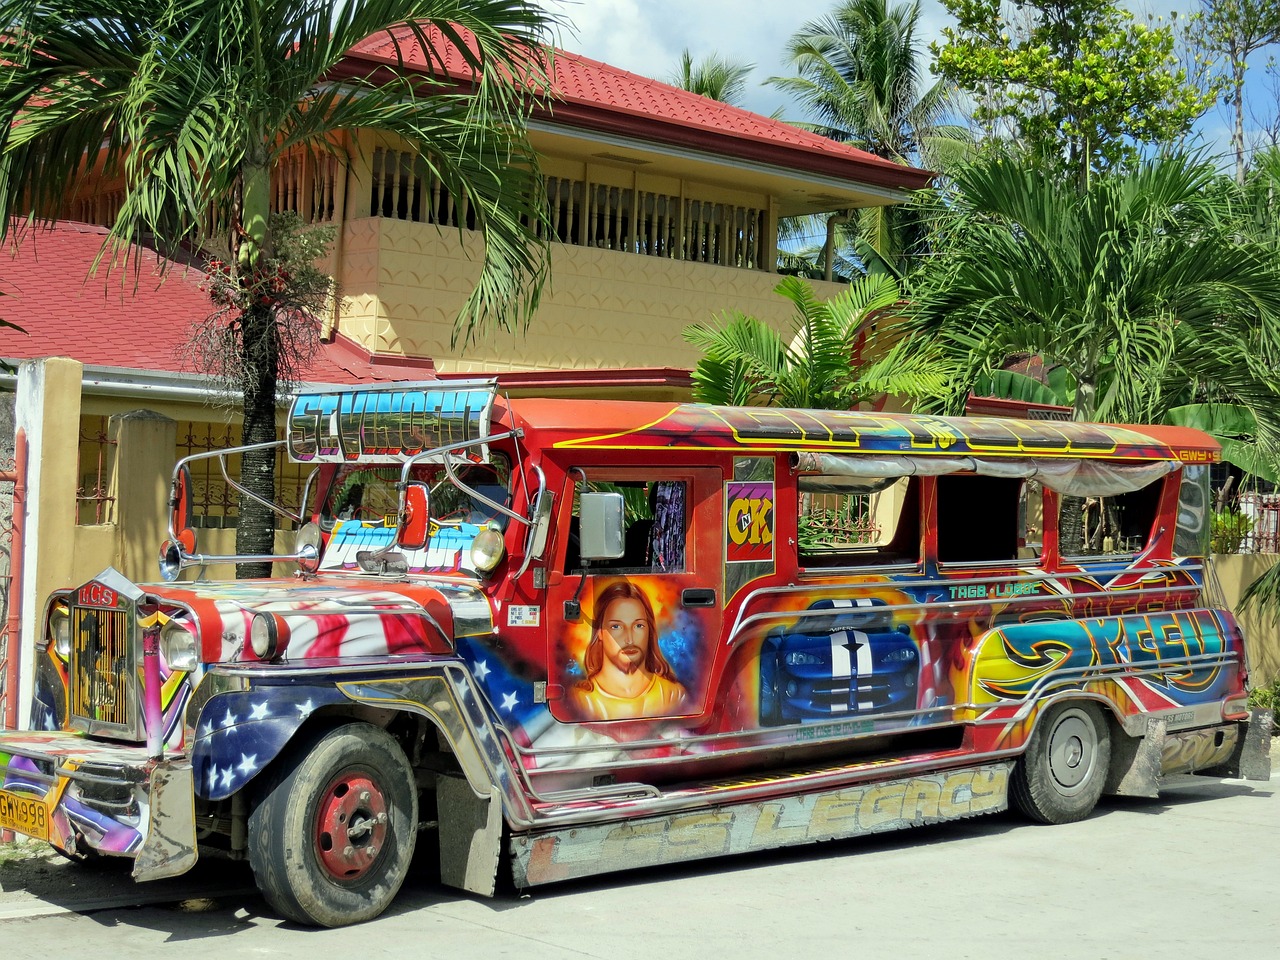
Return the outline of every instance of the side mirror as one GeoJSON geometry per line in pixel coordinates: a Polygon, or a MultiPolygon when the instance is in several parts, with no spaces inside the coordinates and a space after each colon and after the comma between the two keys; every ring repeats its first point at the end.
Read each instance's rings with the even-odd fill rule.
{"type": "Polygon", "coordinates": [[[188,554],[195,553],[196,535],[190,524],[192,483],[189,469],[185,464],[175,471],[171,490],[169,528],[170,535],[188,554]]]}
{"type": "Polygon", "coordinates": [[[429,489],[425,484],[417,482],[409,482],[401,495],[401,506],[396,541],[400,547],[410,550],[422,549],[428,541],[430,528],[430,501],[429,489]]]}
{"type": "Polygon", "coordinates": [[[624,500],[622,494],[614,492],[585,492],[580,495],[579,511],[580,524],[581,559],[588,560],[617,559],[625,554],[624,525],[624,500]]]}

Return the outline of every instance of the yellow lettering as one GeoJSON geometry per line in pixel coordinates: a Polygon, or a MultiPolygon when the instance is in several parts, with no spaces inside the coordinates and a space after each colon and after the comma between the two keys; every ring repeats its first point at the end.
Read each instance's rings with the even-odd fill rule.
{"type": "Polygon", "coordinates": [[[912,780],[907,783],[903,804],[903,817],[917,823],[937,819],[939,812],[939,787],[935,780],[912,780]]]}
{"type": "Polygon", "coordinates": [[[859,823],[864,830],[873,830],[880,826],[901,820],[906,787],[904,783],[898,782],[869,787],[866,791],[859,808],[859,823]]]}
{"type": "Polygon", "coordinates": [[[689,859],[728,853],[730,849],[731,828],[734,821],[734,814],[725,812],[707,812],[678,817],[672,820],[667,835],[668,844],[674,849],[670,852],[676,860],[689,859]]]}
{"type": "Polygon", "coordinates": [[[773,504],[769,498],[751,502],[753,518],[750,542],[767,544],[772,543],[773,537],[770,521],[773,504]]]}
{"type": "Polygon", "coordinates": [[[815,805],[810,824],[810,839],[819,839],[851,835],[856,831],[859,804],[865,791],[861,789],[850,789],[820,797],[815,805]]]}
{"type": "Polygon", "coordinates": [[[737,545],[743,545],[753,530],[753,524],[750,519],[751,505],[750,501],[745,499],[735,499],[729,507],[728,526],[728,533],[731,540],[737,545]]]}
{"type": "Polygon", "coordinates": [[[982,813],[1001,809],[1006,804],[1008,775],[1006,767],[976,770],[973,779],[973,797],[969,813],[982,813]]]}
{"type": "Polygon", "coordinates": [[[961,817],[969,813],[973,792],[973,784],[974,776],[971,771],[961,771],[948,776],[943,787],[939,810],[940,815],[946,818],[961,817]]]}
{"type": "Polygon", "coordinates": [[[608,862],[626,863],[632,861],[651,863],[663,862],[662,852],[665,846],[664,824],[659,822],[634,825],[621,825],[609,832],[602,842],[600,860],[608,862]]]}
{"type": "Polygon", "coordinates": [[[761,808],[750,844],[750,849],[763,849],[771,847],[803,842],[807,838],[808,829],[807,825],[802,825],[785,827],[778,825],[785,808],[779,803],[764,803],[761,808]]]}

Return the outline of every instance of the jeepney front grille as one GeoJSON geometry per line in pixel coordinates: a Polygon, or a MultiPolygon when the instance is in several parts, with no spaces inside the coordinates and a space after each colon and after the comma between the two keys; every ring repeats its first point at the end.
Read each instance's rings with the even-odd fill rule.
{"type": "Polygon", "coordinates": [[[89,732],[115,730],[122,733],[135,734],[136,679],[133,617],[131,609],[112,609],[71,606],[72,641],[70,663],[70,712],[73,717],[90,722],[89,732]]]}

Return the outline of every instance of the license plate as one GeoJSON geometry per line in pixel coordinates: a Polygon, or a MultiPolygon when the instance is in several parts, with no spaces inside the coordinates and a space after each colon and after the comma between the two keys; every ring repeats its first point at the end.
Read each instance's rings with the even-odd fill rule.
{"type": "Polygon", "coordinates": [[[0,828],[10,829],[31,837],[48,842],[49,837],[49,809],[43,799],[0,790],[0,828]]]}

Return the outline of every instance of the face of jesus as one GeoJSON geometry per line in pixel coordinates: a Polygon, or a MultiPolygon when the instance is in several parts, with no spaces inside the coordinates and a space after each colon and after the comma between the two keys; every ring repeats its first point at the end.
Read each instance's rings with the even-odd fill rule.
{"type": "Polygon", "coordinates": [[[607,608],[598,632],[607,660],[623,673],[631,673],[643,668],[650,644],[652,628],[644,606],[636,599],[623,597],[614,600],[607,608]]]}

